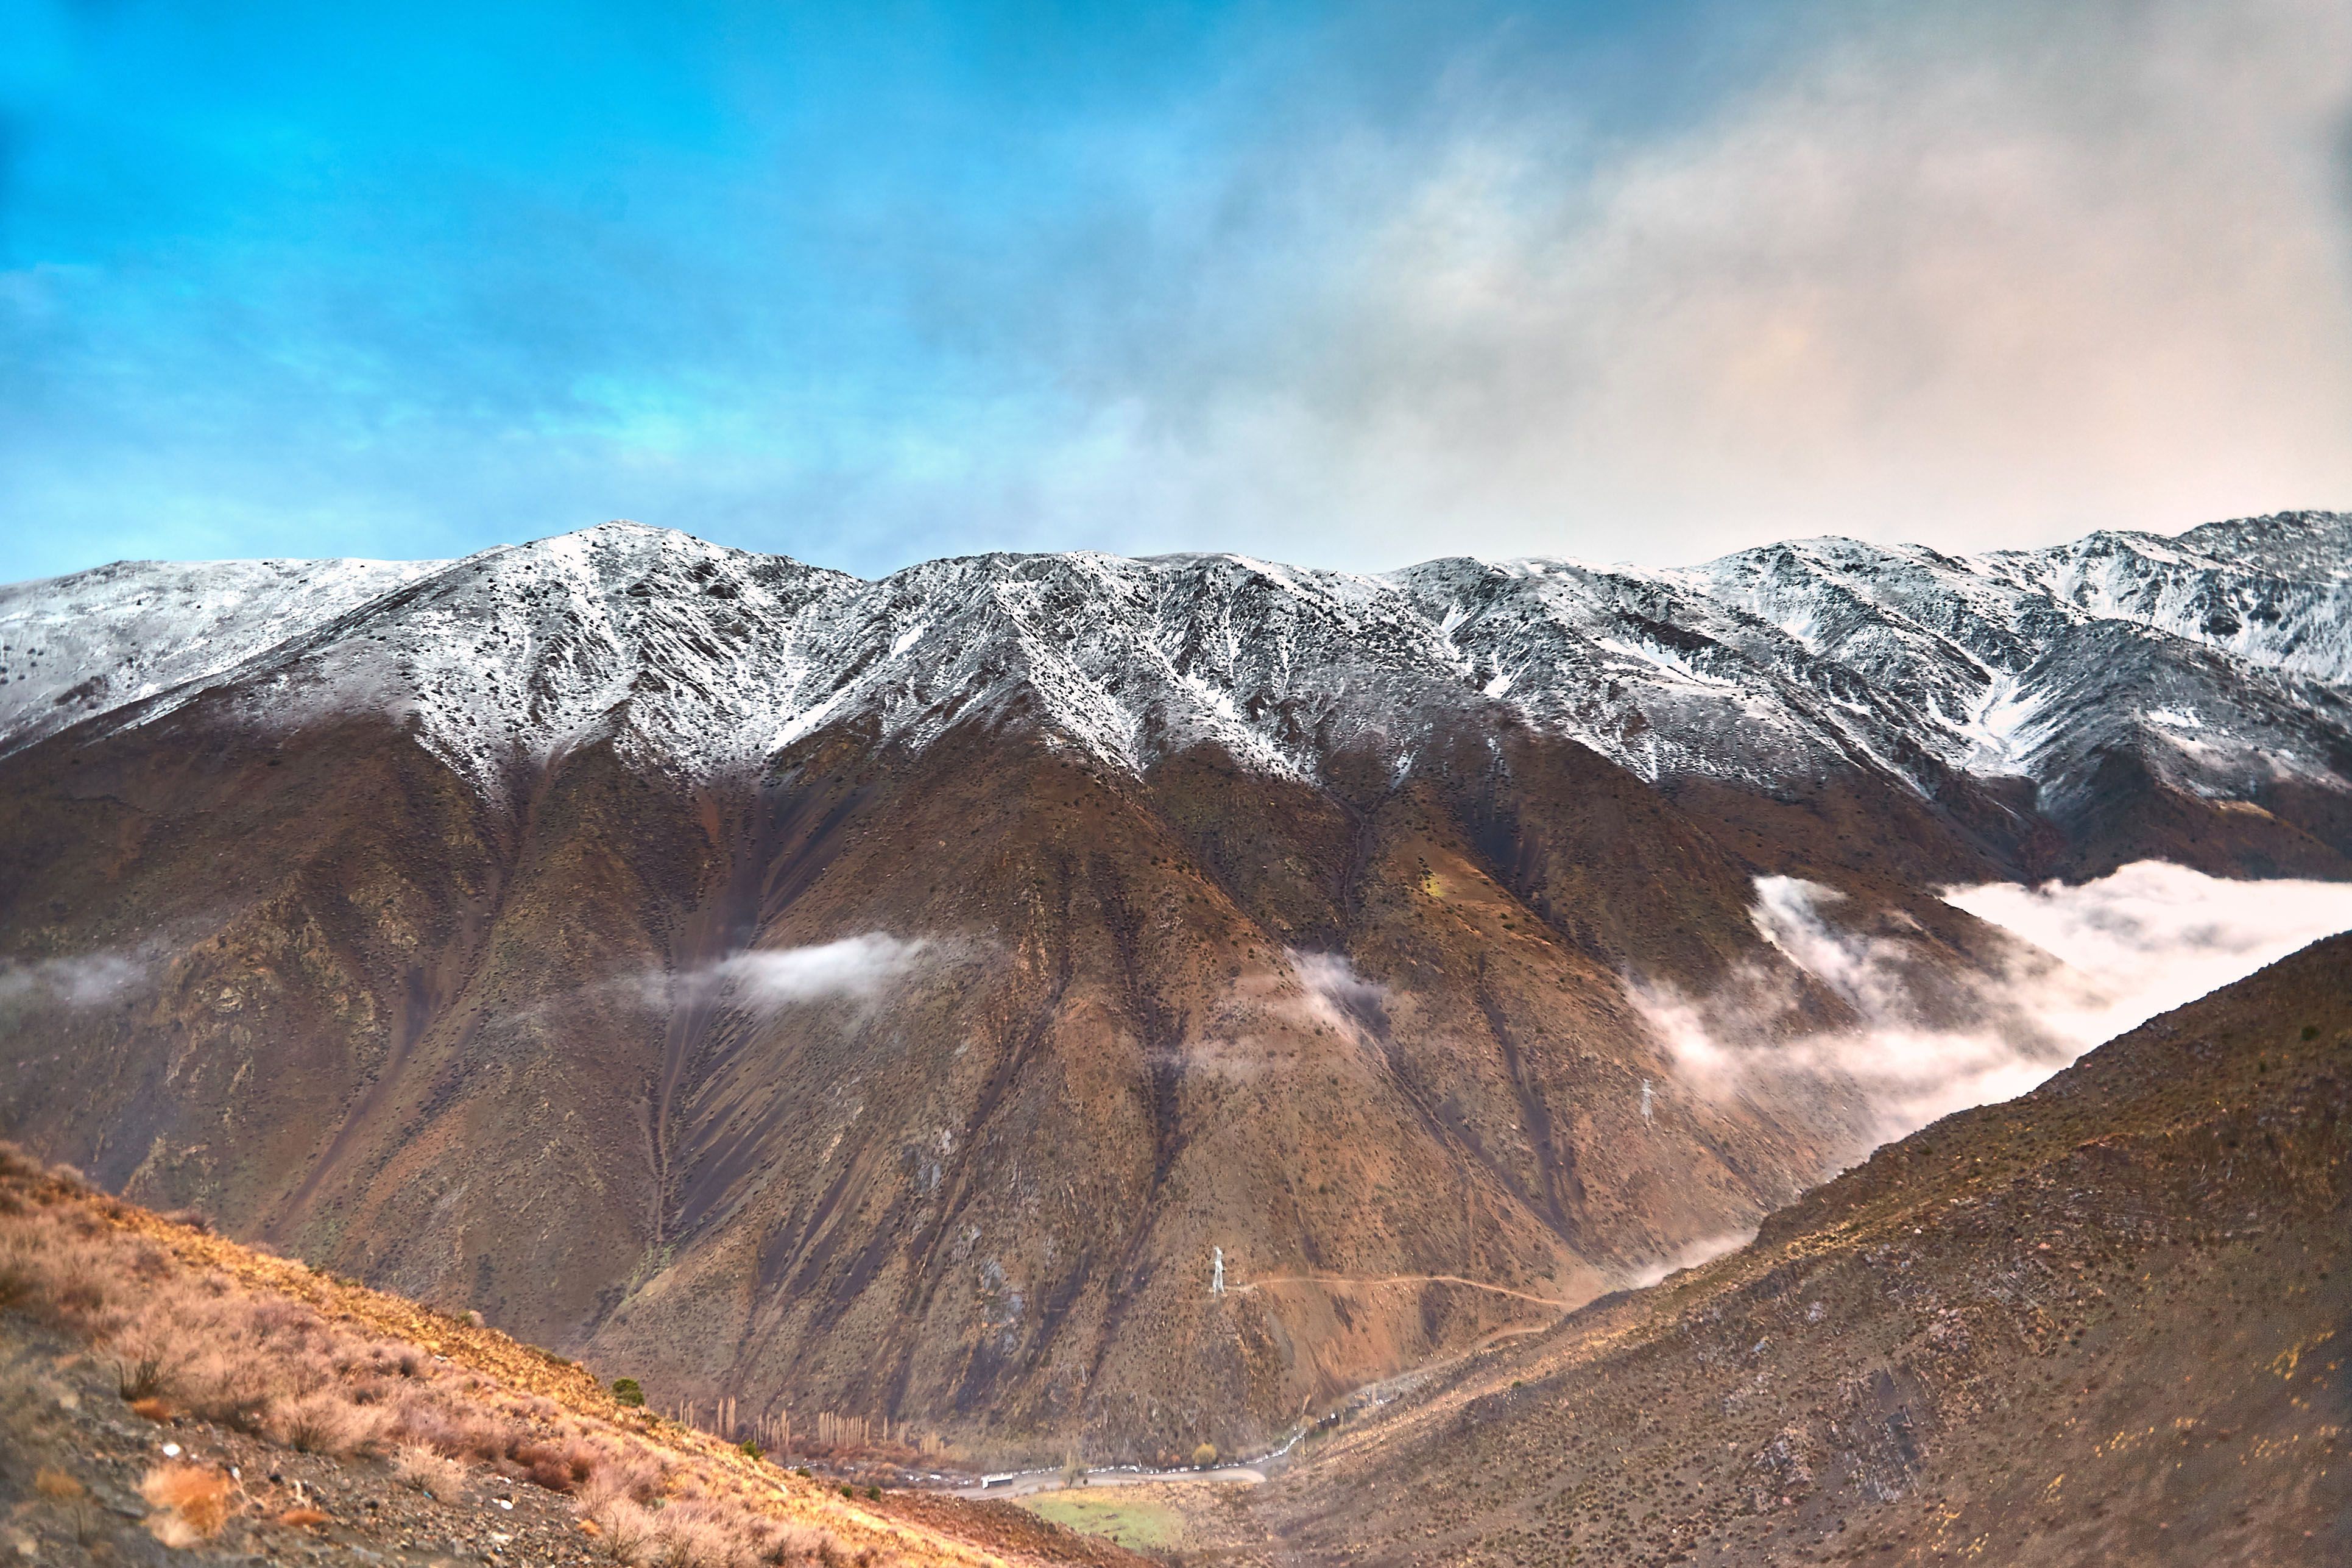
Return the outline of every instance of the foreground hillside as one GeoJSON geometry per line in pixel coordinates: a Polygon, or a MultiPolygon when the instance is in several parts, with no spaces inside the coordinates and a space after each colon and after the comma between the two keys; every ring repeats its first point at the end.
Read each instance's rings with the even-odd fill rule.
{"type": "Polygon", "coordinates": [[[579,1367],[476,1323],[446,1317],[90,1192],[71,1171],[50,1171],[0,1144],[0,1548],[24,1563],[313,1558],[325,1547],[370,1562],[667,1564],[667,1568],[894,1568],[1071,1563],[1116,1568],[1127,1555],[1003,1507],[856,1493],[779,1468],[702,1434],[625,1405],[579,1367]]]}
{"type": "Polygon", "coordinates": [[[1335,1438],[1255,1498],[1259,1553],[1297,1562],[1513,1563],[2040,1563],[2315,1564],[2352,1561],[2352,1386],[2345,1373],[2352,1294],[2352,940],[2341,936],[2116,1040],[2022,1100],[1955,1115],[1895,1145],[1773,1218],[1754,1246],[1644,1292],[1596,1304],[1537,1340],[1491,1352],[1402,1402],[1400,1413],[1335,1438]]]}
{"type": "Polygon", "coordinates": [[[1010,1457],[1132,1458],[1259,1449],[1344,1391],[1549,1318],[1754,1225],[1878,1137],[1878,1117],[1850,1083],[1803,1097],[1719,1096],[1685,1080],[1642,995],[1765,997],[1770,1017],[1728,1009],[1759,1047],[1853,1021],[1852,999],[1758,930],[1759,878],[1804,879],[1858,942],[1902,948],[1906,1023],[1991,1029],[1976,983],[2020,966],[2016,943],[1936,898],[1938,884],[2099,871],[2144,854],[2232,875],[2352,875],[2351,517],[2310,512],[1976,560],[1814,540],[1672,573],[1452,559],[1376,577],[1299,570],[1241,557],[986,556],[926,563],[876,582],[617,523],[446,563],[122,564],[0,593],[0,1131],[152,1207],[200,1206],[230,1232],[572,1353],[659,1377],[657,1398],[908,1424],[1010,1457]],[[1248,1293],[1209,1294],[1218,1253],[1248,1293]]]}

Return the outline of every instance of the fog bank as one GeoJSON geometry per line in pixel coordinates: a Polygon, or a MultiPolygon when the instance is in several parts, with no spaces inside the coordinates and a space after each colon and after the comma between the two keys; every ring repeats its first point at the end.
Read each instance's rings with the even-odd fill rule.
{"type": "Polygon", "coordinates": [[[1955,1110],[2021,1095],[2102,1042],[2273,963],[2315,941],[2352,928],[2352,884],[2290,880],[2231,881],[2161,862],[2137,862],[2090,884],[1990,884],[1943,889],[1944,900],[2032,945],[2001,973],[1953,975],[1924,966],[1929,950],[1922,936],[1854,930],[1839,890],[1793,878],[1759,878],[1752,918],[1767,942],[1846,1005],[1857,1022],[1840,1028],[1790,1031],[1800,999],[1756,973],[1710,997],[1692,998],[1636,988],[1633,998],[1668,1048],[1683,1089],[1708,1099],[1764,1098],[1799,1105],[1862,1098],[1868,1145],[1898,1138],[1955,1110]]]}

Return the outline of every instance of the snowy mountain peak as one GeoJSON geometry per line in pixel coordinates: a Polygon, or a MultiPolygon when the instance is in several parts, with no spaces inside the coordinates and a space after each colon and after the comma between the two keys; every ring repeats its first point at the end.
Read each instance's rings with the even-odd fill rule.
{"type": "Polygon", "coordinates": [[[2305,512],[2209,524],[2175,539],[2111,531],[2051,549],[1968,557],[1832,538],[1787,542],[1680,570],[1601,567],[1561,558],[1439,559],[1379,576],[1303,569],[1241,555],[982,554],[927,562],[874,581],[623,521],[449,562],[126,563],[0,592],[0,746],[15,750],[77,724],[144,724],[195,700],[226,702],[263,731],[372,710],[402,725],[480,789],[578,745],[608,742],[638,764],[687,775],[762,766],[817,731],[856,718],[883,744],[919,746],[964,722],[1028,722],[1126,771],[1204,742],[1263,771],[1312,777],[1336,750],[1366,745],[1406,762],[1436,726],[1501,717],[1579,741],[1651,779],[1694,773],[1775,787],[1859,767],[1930,794],[1947,773],[2019,773],[2063,795],[2105,748],[2128,742],[2184,789],[2238,799],[2283,776],[2341,789],[2335,761],[2352,746],[2352,517],[2305,512]]]}

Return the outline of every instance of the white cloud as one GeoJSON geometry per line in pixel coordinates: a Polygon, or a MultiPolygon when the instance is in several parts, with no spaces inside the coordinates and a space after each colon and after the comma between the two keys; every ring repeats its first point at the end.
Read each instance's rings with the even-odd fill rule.
{"type": "Polygon", "coordinates": [[[1385,1007],[1387,993],[1382,986],[1358,974],[1346,954],[1312,952],[1294,949],[1286,951],[1294,973],[1306,995],[1306,1013],[1310,1022],[1321,1024],[1351,1036],[1361,1028],[1363,1020],[1385,1007]]]}
{"type": "Polygon", "coordinates": [[[1947,900],[2031,943],[2049,959],[2020,963],[2008,973],[1959,978],[1958,1023],[1951,996],[1932,996],[1937,979],[1922,968],[1925,947],[1900,935],[1859,933],[1836,919],[1843,894],[1794,878],[1759,878],[1754,917],[1760,932],[1796,965],[1845,1001],[1857,1022],[1837,1030],[1791,1031],[1793,999],[1750,977],[1714,996],[1697,999],[1637,990],[1634,998],[1669,1049],[1683,1082],[1711,1099],[1756,1094],[1788,1104],[1858,1093],[1868,1108],[1867,1143],[1896,1139],[1951,1111],[2021,1094],[2098,1044],[2352,925],[2352,883],[2226,880],[2166,863],[2140,862],[2083,886],[1994,884],[1946,889],[1947,900]]]}
{"type": "Polygon", "coordinates": [[[83,955],[39,960],[27,963],[0,962],[0,1004],[23,1000],[54,1001],[71,1007],[98,1005],[115,999],[145,978],[149,967],[144,962],[121,953],[103,952],[83,955]]]}
{"type": "Polygon", "coordinates": [[[1755,1238],[1757,1231],[1751,1227],[1699,1238],[1683,1247],[1670,1256],[1624,1276],[1620,1288],[1641,1289],[1657,1283],[1674,1273],[1695,1268],[1746,1246],[1755,1238]]]}
{"type": "Polygon", "coordinates": [[[1680,561],[1793,533],[1832,531],[1974,547],[2068,538],[2090,524],[2168,528],[2279,506],[2346,504],[2352,496],[2352,11],[2335,0],[2068,0],[1814,7],[1811,42],[1680,132],[1597,146],[1570,101],[1547,102],[1491,61],[1461,69],[1454,111],[1433,136],[1329,135],[1255,181],[1234,211],[1305,216],[1230,222],[1155,315],[1117,328],[1133,338],[1085,373],[1099,417],[1053,465],[1037,504],[1083,516],[1118,507],[1206,543],[1262,525],[1291,557],[1389,565],[1448,548],[1680,561]]]}
{"type": "Polygon", "coordinates": [[[883,932],[870,932],[821,943],[747,951],[709,965],[677,973],[647,975],[641,984],[648,1001],[660,1005],[721,995],[756,1012],[835,1000],[871,1003],[926,971],[952,962],[956,944],[926,938],[904,939],[883,932]]]}
{"type": "Polygon", "coordinates": [[[2126,866],[2104,879],[2074,888],[2053,881],[2036,888],[2000,883],[1945,890],[1946,900],[2034,944],[2087,979],[2092,989],[2080,1014],[2053,1012],[2052,1023],[2070,1038],[2093,1044],[2217,989],[2326,936],[2352,928],[2352,884],[2301,880],[2236,881],[2212,878],[2179,866],[2151,861],[2126,866]]]}
{"type": "Polygon", "coordinates": [[[780,1006],[839,997],[869,1000],[915,973],[929,956],[936,956],[935,944],[923,939],[906,940],[875,932],[820,944],[777,950],[748,952],[724,962],[718,970],[745,1001],[757,1005],[780,1006]]]}

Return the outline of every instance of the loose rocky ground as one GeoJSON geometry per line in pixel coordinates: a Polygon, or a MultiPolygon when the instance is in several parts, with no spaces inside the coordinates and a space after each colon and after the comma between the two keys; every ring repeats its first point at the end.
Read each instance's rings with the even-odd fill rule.
{"type": "Polygon", "coordinates": [[[438,1499],[399,1483],[383,1458],[334,1458],[282,1448],[215,1424],[183,1416],[154,1423],[128,1413],[111,1369],[53,1334],[25,1331],[14,1323],[1,1338],[0,1398],[11,1415],[0,1426],[0,1495],[12,1498],[0,1547],[23,1563],[165,1563],[211,1561],[285,1563],[332,1561],[425,1565],[470,1563],[590,1564],[614,1561],[604,1542],[583,1531],[567,1497],[483,1474],[438,1499]],[[217,1537],[194,1549],[173,1549],[151,1534],[144,1522],[159,1511],[140,1494],[146,1475],[175,1463],[218,1472],[228,1478],[226,1522],[217,1537]]]}

